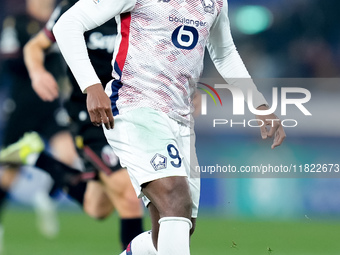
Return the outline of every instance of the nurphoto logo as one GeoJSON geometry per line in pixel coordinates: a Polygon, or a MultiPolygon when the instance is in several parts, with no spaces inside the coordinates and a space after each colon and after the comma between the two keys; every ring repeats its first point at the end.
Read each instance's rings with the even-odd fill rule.
{"type": "MultiPolygon", "coordinates": [[[[279,95],[279,88],[275,87],[272,88],[272,103],[267,110],[258,110],[254,105],[253,94],[259,92],[255,92],[251,89],[247,89],[247,95],[238,87],[227,84],[215,84],[213,87],[205,83],[198,82],[198,87],[201,91],[206,92],[201,94],[201,115],[208,115],[208,95],[213,101],[216,107],[217,105],[224,106],[220,95],[216,89],[228,90],[232,96],[232,115],[239,116],[245,115],[245,100],[249,111],[255,115],[262,116],[274,113],[277,110],[280,100],[281,116],[287,116],[287,105],[293,105],[306,116],[312,116],[311,112],[303,105],[311,100],[311,95],[310,91],[304,88],[294,87],[284,87],[280,88],[280,98],[279,95]],[[290,98],[289,95],[299,95],[299,98],[290,98]]],[[[234,119],[213,119],[213,127],[220,125],[230,125],[230,127],[237,126],[235,125],[246,127],[257,127],[265,125],[264,121],[259,119],[250,119],[236,122],[234,119]]],[[[298,125],[298,121],[294,119],[282,119],[281,124],[285,127],[295,127],[298,125]]],[[[267,119],[273,126],[276,121],[281,121],[278,119],[267,119]]]]}

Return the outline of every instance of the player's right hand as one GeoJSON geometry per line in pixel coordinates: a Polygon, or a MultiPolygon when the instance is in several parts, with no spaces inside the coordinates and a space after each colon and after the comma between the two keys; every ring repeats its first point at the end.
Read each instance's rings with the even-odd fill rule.
{"type": "Polygon", "coordinates": [[[87,107],[90,117],[92,123],[96,126],[104,125],[106,129],[113,129],[114,125],[114,120],[111,108],[111,101],[104,91],[103,86],[100,84],[96,84],[91,86],[86,89],[87,93],[87,107]]]}
{"type": "Polygon", "coordinates": [[[42,71],[38,71],[31,75],[32,86],[34,90],[40,98],[44,101],[49,101],[49,102],[53,101],[59,97],[59,88],[57,83],[52,74],[48,72],[45,70],[40,70],[42,71]]]}

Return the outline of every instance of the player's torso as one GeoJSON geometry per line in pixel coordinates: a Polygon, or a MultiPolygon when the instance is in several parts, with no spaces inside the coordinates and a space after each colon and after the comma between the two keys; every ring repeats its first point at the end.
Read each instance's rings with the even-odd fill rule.
{"type": "MultiPolygon", "coordinates": [[[[209,35],[209,31],[221,7],[221,3],[217,4],[216,0],[137,0],[136,7],[131,13],[131,17],[122,19],[122,33],[126,32],[124,26],[129,25],[129,42],[128,57],[140,56],[145,56],[141,59],[137,57],[132,62],[140,60],[140,64],[146,61],[149,55],[151,60],[156,57],[163,60],[162,65],[169,67],[175,68],[175,64],[182,69],[184,66],[188,69],[193,68],[195,60],[202,58],[207,40],[209,35]]],[[[129,62],[129,57],[125,60],[129,62]]]]}
{"type": "Polygon", "coordinates": [[[209,31],[221,9],[223,2],[214,0],[137,0],[136,6],[129,15],[121,15],[121,31],[120,46],[114,64],[115,71],[114,75],[116,79],[121,79],[124,85],[119,94],[123,97],[118,104],[121,108],[130,101],[130,97],[134,96],[136,101],[148,101],[144,99],[149,97],[149,104],[153,104],[152,108],[160,108],[167,113],[174,111],[179,115],[188,115],[188,105],[190,105],[190,79],[198,78],[202,69],[205,46],[209,36],[209,31]],[[128,40],[128,49],[126,49],[124,40],[128,40]],[[125,102],[124,97],[128,98],[125,102]]]}

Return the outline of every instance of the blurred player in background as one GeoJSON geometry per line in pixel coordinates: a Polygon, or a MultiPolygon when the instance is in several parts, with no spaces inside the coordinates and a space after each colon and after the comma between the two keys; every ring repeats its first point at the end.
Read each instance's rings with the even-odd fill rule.
{"type": "MultiPolygon", "coordinates": [[[[60,186],[65,186],[74,190],[79,190],[82,185],[81,177],[92,178],[87,183],[85,198],[83,193],[78,194],[77,201],[83,203],[84,209],[90,216],[101,219],[111,214],[114,208],[118,211],[121,221],[121,241],[124,249],[133,238],[142,232],[142,221],[143,211],[140,201],[135,195],[127,171],[120,166],[118,158],[108,144],[102,130],[92,125],[86,109],[86,96],[79,91],[77,83],[69,70],[69,77],[73,88],[70,99],[66,104],[67,109],[71,118],[74,133],[80,153],[84,160],[86,173],[77,175],[72,169],[56,161],[44,152],[39,155],[35,165],[47,171],[60,186]]],[[[44,67],[44,61],[45,51],[53,46],[55,40],[52,31],[53,26],[60,16],[77,1],[71,0],[62,2],[55,10],[43,30],[28,42],[24,50],[25,60],[32,82],[32,86],[43,101],[55,101],[59,96],[58,86],[53,76],[44,67]]],[[[110,65],[117,31],[114,18],[102,26],[85,34],[88,49],[91,59],[95,66],[98,74],[104,84],[111,80],[111,70],[110,65]]],[[[11,147],[21,148],[25,144],[24,140],[11,147]]],[[[33,140],[34,134],[29,135],[33,140]]]]}
{"type": "MultiPolygon", "coordinates": [[[[6,78],[10,85],[9,99],[7,99],[7,105],[9,110],[7,119],[5,125],[3,137],[3,146],[9,145],[17,141],[25,132],[34,130],[40,133],[43,138],[47,141],[55,157],[65,163],[71,165],[78,159],[74,144],[61,110],[61,105],[59,100],[55,100],[51,102],[45,102],[40,99],[31,87],[31,83],[23,58],[23,48],[27,41],[39,31],[47,21],[55,6],[55,0],[26,0],[26,14],[21,14],[7,17],[4,21],[1,37],[0,52],[3,63],[2,76],[6,78]]],[[[1,167],[0,192],[0,196],[1,204],[5,199],[7,191],[11,186],[15,179],[18,173],[19,165],[12,164],[1,167]]],[[[58,80],[64,76],[63,62],[59,52],[55,52],[55,48],[48,52],[45,63],[47,67],[56,78],[58,80]]],[[[46,199],[50,198],[47,193],[46,199]]]]}
{"type": "MultiPolygon", "coordinates": [[[[199,78],[202,71],[204,51],[206,46],[215,65],[220,73],[228,83],[239,86],[246,95],[251,88],[253,95],[253,105],[259,110],[268,110],[267,102],[250,79],[244,83],[234,78],[250,78],[233,42],[229,27],[227,1],[192,1],[170,0],[159,1],[129,0],[105,0],[99,1],[81,0],[62,16],[54,27],[54,31],[59,47],[76,78],[82,91],[87,93],[87,104],[92,122],[96,125],[105,127],[105,135],[124,165],[126,165],[137,194],[142,197],[150,212],[152,223],[152,236],[147,232],[136,237],[122,254],[132,254],[186,255],[190,254],[189,237],[194,230],[198,210],[200,187],[199,176],[192,175],[195,171],[189,171],[198,165],[194,145],[194,133],[191,125],[192,97],[195,87],[193,80],[199,78]],[[114,80],[106,85],[106,94],[87,55],[82,33],[99,25],[116,16],[119,29],[117,47],[112,63],[114,80]]],[[[275,136],[272,148],[280,145],[285,137],[284,129],[278,123],[268,131],[265,126],[261,128],[262,137],[275,136]]],[[[269,126],[267,119],[276,119],[275,114],[256,116],[269,126]]]]}

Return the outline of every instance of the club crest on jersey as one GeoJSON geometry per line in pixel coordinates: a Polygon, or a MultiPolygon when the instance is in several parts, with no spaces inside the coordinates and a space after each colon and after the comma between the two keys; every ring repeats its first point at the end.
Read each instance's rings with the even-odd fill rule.
{"type": "Polygon", "coordinates": [[[156,171],[163,169],[165,169],[167,166],[167,157],[160,154],[156,153],[154,157],[152,158],[150,162],[153,167],[156,171]]]}
{"type": "Polygon", "coordinates": [[[215,3],[214,0],[201,0],[203,7],[205,12],[209,13],[214,14],[215,7],[215,3]]]}

